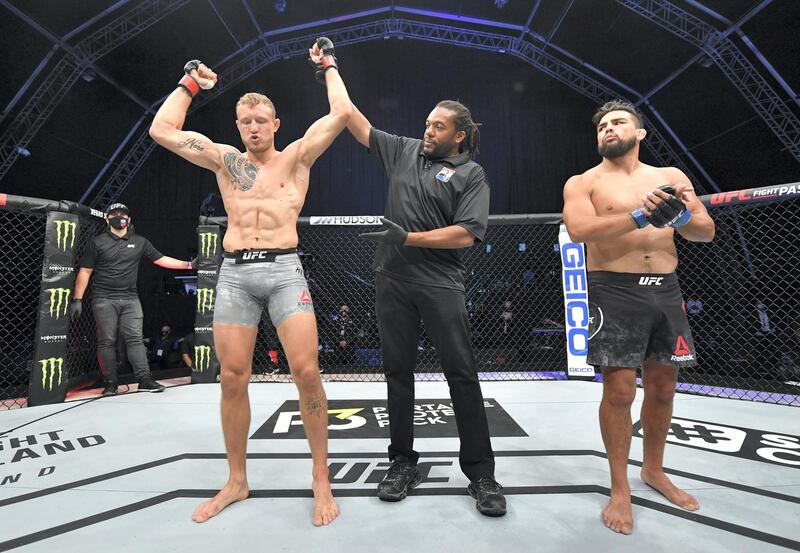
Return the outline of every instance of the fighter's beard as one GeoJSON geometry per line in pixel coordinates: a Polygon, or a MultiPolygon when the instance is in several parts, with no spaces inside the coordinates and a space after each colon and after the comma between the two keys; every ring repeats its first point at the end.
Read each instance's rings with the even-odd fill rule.
{"type": "Polygon", "coordinates": [[[628,140],[623,140],[619,139],[613,142],[609,143],[604,142],[598,145],[598,153],[603,157],[609,159],[615,159],[621,157],[629,152],[636,144],[636,139],[635,137],[628,140]]]}

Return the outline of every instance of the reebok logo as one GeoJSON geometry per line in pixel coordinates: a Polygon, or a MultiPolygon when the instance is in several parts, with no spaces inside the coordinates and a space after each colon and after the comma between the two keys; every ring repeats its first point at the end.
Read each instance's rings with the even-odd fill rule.
{"type": "Polygon", "coordinates": [[[694,356],[691,351],[683,337],[679,335],[677,339],[675,348],[674,353],[671,357],[671,361],[690,361],[694,360],[694,356]]]}

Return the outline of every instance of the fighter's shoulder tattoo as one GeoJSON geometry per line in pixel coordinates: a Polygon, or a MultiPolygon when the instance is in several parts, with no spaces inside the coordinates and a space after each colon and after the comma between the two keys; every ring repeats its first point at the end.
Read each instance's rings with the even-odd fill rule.
{"type": "Polygon", "coordinates": [[[238,152],[228,152],[223,155],[224,164],[232,179],[232,185],[236,188],[245,191],[253,187],[256,178],[258,174],[258,169],[245,155],[238,152]]]}

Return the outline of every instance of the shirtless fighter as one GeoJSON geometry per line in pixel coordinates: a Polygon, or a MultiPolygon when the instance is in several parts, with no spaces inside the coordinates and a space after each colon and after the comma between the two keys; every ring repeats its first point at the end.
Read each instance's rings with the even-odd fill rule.
{"type": "Polygon", "coordinates": [[[691,511],[700,508],[697,499],[673,485],[664,472],[662,464],[666,438],[671,418],[678,368],[696,365],[695,351],[675,271],[678,261],[674,238],[675,231],[689,241],[710,242],[715,235],[715,226],[685,174],[675,167],[658,168],[639,162],[639,146],[646,134],[641,116],[633,105],[619,100],[602,105],[593,118],[597,133],[598,152],[603,158],[600,164],[568,180],[564,188],[564,219],[571,239],[587,243],[587,259],[589,300],[603,322],[589,341],[588,363],[602,368],[603,394],[599,414],[601,431],[610,467],[611,479],[611,497],[602,514],[603,521],[612,531],[629,534],[634,530],[627,465],[632,433],[631,406],[636,394],[636,368],[642,367],[644,398],[641,411],[644,437],[644,454],[641,479],[676,505],[691,511]]]}
{"type": "Polygon", "coordinates": [[[224,240],[225,258],[219,274],[213,328],[215,347],[221,366],[221,418],[230,473],[225,487],[212,499],[198,506],[191,518],[202,523],[233,502],[249,497],[246,473],[246,449],[250,419],[248,386],[257,331],[263,305],[267,308],[288,359],[299,392],[301,412],[313,459],[312,486],[315,503],[313,519],[314,525],[328,524],[340,514],[332,495],[327,466],[327,400],[320,380],[317,357],[318,336],[313,304],[296,250],[298,240],[296,225],[308,188],[310,167],[346,126],[351,112],[351,104],[338,71],[331,41],[321,37],[308,52],[320,79],[326,83],[330,112],[310,126],[305,135],[278,152],[273,139],[280,125],[273,103],[264,95],[247,92],[236,104],[236,124],[245,147],[244,154],[233,146],[215,143],[199,133],[181,130],[192,99],[201,89],[212,88],[218,75],[196,59],[184,67],[186,74],[158,111],[149,132],[156,142],[191,162],[215,173],[229,220],[224,240]]]}

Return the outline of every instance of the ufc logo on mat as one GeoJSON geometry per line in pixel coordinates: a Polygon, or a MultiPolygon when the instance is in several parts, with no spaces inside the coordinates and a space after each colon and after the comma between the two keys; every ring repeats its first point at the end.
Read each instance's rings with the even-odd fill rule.
{"type": "Polygon", "coordinates": [[[639,285],[646,286],[652,286],[650,285],[661,286],[663,279],[663,277],[640,277],[639,281],[639,285]]]}

